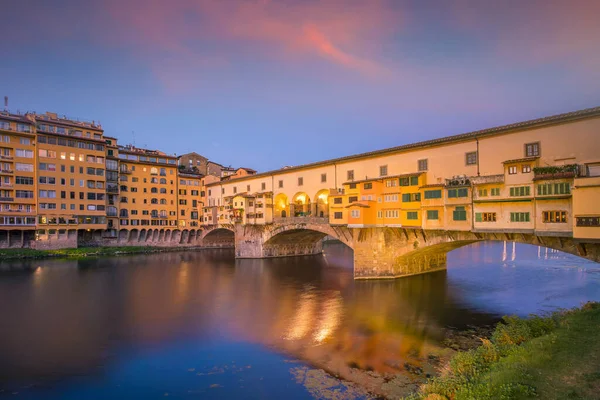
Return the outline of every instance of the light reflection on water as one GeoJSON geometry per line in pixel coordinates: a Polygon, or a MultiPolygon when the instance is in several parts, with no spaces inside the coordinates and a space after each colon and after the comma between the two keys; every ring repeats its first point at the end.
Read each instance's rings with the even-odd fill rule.
{"type": "Polygon", "coordinates": [[[232,251],[189,252],[79,260],[39,260],[6,264],[14,270],[0,274],[0,311],[4,321],[0,333],[0,388],[16,390],[21,398],[99,398],[131,396],[162,397],[167,393],[172,397],[267,398],[278,396],[307,399],[311,395],[291,379],[285,353],[341,371],[349,365],[389,372],[396,361],[425,356],[439,347],[444,327],[494,322],[503,314],[525,314],[575,306],[587,300],[600,300],[600,266],[566,254],[531,246],[499,243],[479,243],[448,254],[448,270],[391,281],[353,281],[351,250],[339,244],[329,246],[325,256],[262,260],[234,260],[232,251]],[[42,388],[22,389],[33,384],[42,388]]]}

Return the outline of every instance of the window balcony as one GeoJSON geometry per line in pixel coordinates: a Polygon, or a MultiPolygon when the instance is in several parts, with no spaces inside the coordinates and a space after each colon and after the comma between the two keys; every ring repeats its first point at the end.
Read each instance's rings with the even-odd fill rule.
{"type": "Polygon", "coordinates": [[[0,197],[0,202],[14,202],[14,198],[12,197],[0,197]]]}
{"type": "Polygon", "coordinates": [[[119,172],[122,174],[132,174],[132,171],[128,169],[122,168],[121,168],[119,172]]]}
{"type": "Polygon", "coordinates": [[[545,180],[568,179],[577,177],[580,175],[579,170],[579,165],[575,164],[570,164],[570,165],[538,167],[533,168],[534,176],[533,180],[545,180]]]}
{"type": "Polygon", "coordinates": [[[13,160],[13,157],[12,156],[0,155],[0,160],[13,160]]]}
{"type": "Polygon", "coordinates": [[[1,169],[0,172],[0,174],[14,174],[14,171],[13,170],[5,169],[1,169]]]}

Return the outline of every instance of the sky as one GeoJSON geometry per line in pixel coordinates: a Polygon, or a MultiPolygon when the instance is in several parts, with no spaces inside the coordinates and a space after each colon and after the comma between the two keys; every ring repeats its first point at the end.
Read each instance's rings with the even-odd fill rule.
{"type": "Polygon", "coordinates": [[[2,0],[0,96],[8,96],[10,111],[55,112],[73,118],[100,121],[106,135],[118,137],[120,143],[178,154],[194,151],[224,165],[248,167],[264,171],[456,134],[600,105],[600,0],[439,0],[51,0],[2,0]]]}

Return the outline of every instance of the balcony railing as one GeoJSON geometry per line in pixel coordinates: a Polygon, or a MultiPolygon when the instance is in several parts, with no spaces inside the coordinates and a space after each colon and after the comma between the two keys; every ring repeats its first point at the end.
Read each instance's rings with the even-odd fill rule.
{"type": "Polygon", "coordinates": [[[132,174],[132,171],[128,169],[121,168],[119,172],[122,174],[132,174]]]}
{"type": "Polygon", "coordinates": [[[12,197],[0,197],[0,202],[14,202],[14,198],[12,197]]]}
{"type": "Polygon", "coordinates": [[[276,223],[292,222],[293,223],[303,223],[324,224],[328,224],[329,222],[328,218],[324,217],[316,217],[307,216],[303,217],[276,217],[272,219],[276,223]]]}
{"type": "Polygon", "coordinates": [[[0,155],[0,160],[13,160],[13,157],[12,156],[0,155]]]}
{"type": "Polygon", "coordinates": [[[116,194],[119,193],[119,188],[115,187],[107,187],[107,193],[112,193],[116,194]]]}
{"type": "Polygon", "coordinates": [[[13,174],[14,172],[13,170],[3,169],[2,170],[1,168],[0,173],[5,174],[13,174]]]}

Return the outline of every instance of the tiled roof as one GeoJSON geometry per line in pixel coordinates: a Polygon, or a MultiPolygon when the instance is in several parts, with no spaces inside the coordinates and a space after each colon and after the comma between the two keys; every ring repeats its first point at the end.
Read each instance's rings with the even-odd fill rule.
{"type": "Polygon", "coordinates": [[[439,145],[477,139],[488,136],[544,126],[557,124],[580,119],[600,116],[600,106],[598,107],[590,108],[526,121],[459,134],[440,138],[403,145],[385,149],[362,153],[348,156],[290,167],[283,169],[269,171],[245,177],[238,178],[241,180],[251,179],[304,169],[334,164],[354,160],[402,152],[414,149],[424,148],[439,145]]]}
{"type": "Polygon", "coordinates": [[[507,160],[502,163],[505,164],[516,163],[523,162],[527,162],[534,161],[540,158],[538,157],[540,156],[534,156],[532,157],[527,157],[516,159],[507,160]]]}

